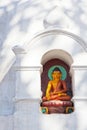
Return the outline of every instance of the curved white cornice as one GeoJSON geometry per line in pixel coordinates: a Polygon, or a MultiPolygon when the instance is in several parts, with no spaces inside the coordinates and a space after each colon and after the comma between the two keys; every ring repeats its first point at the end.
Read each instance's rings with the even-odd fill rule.
{"type": "MultiPolygon", "coordinates": [[[[27,43],[22,46],[15,46],[13,49],[13,50],[16,55],[19,54],[26,54],[28,53],[30,48],[36,44],[38,44],[37,40],[38,41],[40,40],[44,37],[51,36],[57,36],[61,35],[66,36],[70,38],[75,41],[78,45],[78,49],[79,47],[82,48],[81,56],[78,58],[79,57],[74,57],[74,60],[73,68],[74,66],[83,65],[81,66],[85,65],[86,67],[87,63],[86,61],[83,61],[83,57],[86,57],[87,53],[87,45],[84,40],[75,34],[72,33],[64,30],[59,30],[58,28],[54,28],[52,29],[47,29],[43,31],[42,31],[36,35],[27,43]],[[84,53],[85,55],[82,54],[84,53]],[[79,60],[80,62],[77,61],[79,60]]],[[[71,58],[68,57],[70,57],[68,53],[68,56],[66,52],[66,59],[65,57],[64,60],[65,61],[67,62],[67,59],[71,59],[71,58]]],[[[52,57],[55,58],[56,54],[55,55],[56,51],[54,53],[51,49],[51,53],[53,54],[52,57]]],[[[49,60],[50,57],[50,55],[49,57],[47,52],[46,59],[45,57],[43,61],[44,63],[47,58],[47,55],[49,60]]],[[[71,65],[73,62],[73,61],[69,60],[69,63],[67,64],[71,65]]],[[[58,55],[59,58],[61,55],[59,55],[60,53],[58,55]]],[[[65,53],[62,54],[64,55],[65,55],[65,53]]],[[[73,56],[72,59],[72,60],[73,60],[73,56]]],[[[62,51],[60,52],[62,53],[62,51]]]]}
{"type": "Polygon", "coordinates": [[[25,47],[27,51],[31,45],[36,43],[35,42],[35,41],[41,39],[43,37],[45,37],[51,35],[63,35],[71,38],[77,42],[79,46],[80,45],[82,47],[85,52],[87,52],[87,45],[84,40],[75,34],[72,33],[64,30],[59,30],[58,28],[55,28],[51,29],[47,29],[43,31],[42,31],[36,35],[26,44],[24,44],[24,49],[25,47]]]}

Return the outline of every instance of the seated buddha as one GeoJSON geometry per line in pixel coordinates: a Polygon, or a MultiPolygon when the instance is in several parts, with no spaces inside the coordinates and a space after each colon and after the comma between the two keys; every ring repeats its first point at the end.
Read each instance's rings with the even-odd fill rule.
{"type": "Polygon", "coordinates": [[[53,71],[52,72],[52,80],[49,81],[47,87],[46,91],[46,95],[42,98],[43,101],[58,100],[67,101],[71,99],[72,98],[68,95],[67,94],[67,86],[65,81],[63,80],[61,80],[62,74],[62,73],[58,67],[55,67],[53,71]]]}

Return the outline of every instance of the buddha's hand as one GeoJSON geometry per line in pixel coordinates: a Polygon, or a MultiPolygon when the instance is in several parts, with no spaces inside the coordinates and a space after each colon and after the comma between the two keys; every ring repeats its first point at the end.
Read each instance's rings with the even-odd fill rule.
{"type": "Polygon", "coordinates": [[[62,96],[61,92],[60,94],[59,92],[58,96],[62,96]]]}
{"type": "Polygon", "coordinates": [[[62,93],[56,91],[51,93],[53,94],[51,95],[57,95],[62,93]]]}
{"type": "Polygon", "coordinates": [[[64,93],[59,93],[58,96],[66,96],[68,94],[64,93]]]}
{"type": "Polygon", "coordinates": [[[50,100],[50,95],[48,95],[46,96],[47,100],[50,100]]]}

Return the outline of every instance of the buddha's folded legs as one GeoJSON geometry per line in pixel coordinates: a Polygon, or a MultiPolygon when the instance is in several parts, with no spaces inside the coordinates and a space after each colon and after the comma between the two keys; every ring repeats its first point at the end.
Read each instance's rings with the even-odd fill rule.
{"type": "Polygon", "coordinates": [[[55,95],[50,96],[49,98],[45,97],[43,97],[43,101],[50,100],[62,100],[66,101],[71,99],[72,98],[68,95],[62,96],[55,95]]]}

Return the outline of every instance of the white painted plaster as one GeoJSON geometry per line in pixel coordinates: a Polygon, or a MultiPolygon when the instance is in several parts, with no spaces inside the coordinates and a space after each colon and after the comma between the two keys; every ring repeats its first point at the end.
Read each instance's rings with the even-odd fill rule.
{"type": "MultiPolygon", "coordinates": [[[[0,129],[3,130],[40,130],[54,129],[56,130],[60,129],[61,130],[87,130],[87,124],[86,122],[87,118],[87,104],[86,96],[87,94],[86,87],[87,81],[86,83],[87,60],[86,62],[87,56],[87,17],[87,0],[82,0],[78,1],[78,0],[73,1],[71,0],[50,0],[52,1],[47,0],[41,1],[43,0],[36,0],[38,1],[32,0],[7,0],[5,1],[1,0],[0,3],[0,107],[0,129]],[[41,62],[43,55],[50,51],[54,51],[56,49],[63,50],[69,53],[73,60],[72,69],[73,78],[74,82],[73,87],[75,91],[73,99],[75,103],[75,112],[69,115],[54,115],[56,114],[48,115],[44,115],[40,113],[39,109],[39,105],[41,93],[40,84],[40,75],[42,70],[41,62]],[[15,57],[11,49],[15,45],[23,47],[16,49],[16,63],[14,67],[15,57]],[[14,74],[10,69],[13,64],[12,70],[14,70],[14,74]],[[38,71],[37,66],[41,67],[38,71]],[[36,85],[39,88],[34,89],[36,85]],[[30,79],[32,82],[29,84],[30,79]],[[12,102],[14,97],[14,103],[12,102]],[[31,69],[33,65],[33,69],[31,69]],[[14,108],[15,103],[15,110],[14,108]]],[[[53,53],[52,57],[55,57],[55,53],[53,53]]],[[[67,61],[67,58],[64,59],[67,61]]]]}

